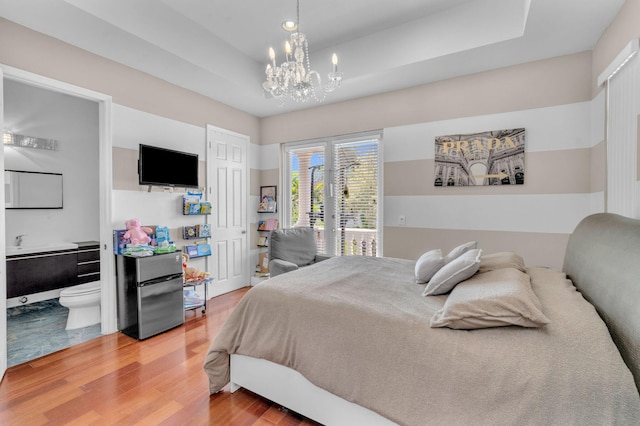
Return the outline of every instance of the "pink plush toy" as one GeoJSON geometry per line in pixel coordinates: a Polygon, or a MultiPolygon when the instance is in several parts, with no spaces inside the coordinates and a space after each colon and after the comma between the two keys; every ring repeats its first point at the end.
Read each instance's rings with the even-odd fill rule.
{"type": "Polygon", "coordinates": [[[125,223],[127,230],[123,237],[130,240],[133,245],[144,244],[148,244],[151,240],[147,234],[153,233],[152,229],[148,227],[142,227],[139,219],[135,218],[126,221],[125,223]]]}

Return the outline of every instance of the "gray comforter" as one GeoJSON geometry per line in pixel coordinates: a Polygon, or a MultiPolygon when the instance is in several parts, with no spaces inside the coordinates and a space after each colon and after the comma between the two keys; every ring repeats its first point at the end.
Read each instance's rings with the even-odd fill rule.
{"type": "Polygon", "coordinates": [[[414,283],[414,261],[387,258],[338,257],[265,281],[249,291],[231,314],[211,345],[204,367],[209,377],[211,394],[218,391],[229,382],[229,354],[235,353],[269,360],[297,370],[313,383],[343,398],[368,408],[400,424],[415,425],[554,425],[640,424],[640,399],[632,378],[601,320],[593,308],[560,272],[544,269],[529,269],[533,288],[551,322],[543,328],[527,329],[514,326],[466,331],[429,327],[429,320],[444,303],[446,296],[422,297],[423,286],[414,283]]]}

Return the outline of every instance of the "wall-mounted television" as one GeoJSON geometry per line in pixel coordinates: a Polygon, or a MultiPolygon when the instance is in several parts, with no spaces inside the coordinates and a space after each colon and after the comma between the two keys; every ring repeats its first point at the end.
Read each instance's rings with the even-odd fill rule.
{"type": "Polygon", "coordinates": [[[140,144],[139,148],[138,171],[140,185],[150,185],[175,187],[198,188],[198,155],[184,152],[140,144]]]}

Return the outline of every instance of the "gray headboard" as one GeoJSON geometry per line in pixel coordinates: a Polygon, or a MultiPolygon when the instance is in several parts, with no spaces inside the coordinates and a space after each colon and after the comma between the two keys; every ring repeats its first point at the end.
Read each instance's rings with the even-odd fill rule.
{"type": "Polygon", "coordinates": [[[592,303],[608,326],[609,330],[625,361],[635,378],[636,386],[640,391],[640,221],[608,213],[602,213],[587,217],[579,223],[569,240],[565,256],[563,270],[588,301],[592,303]]]}

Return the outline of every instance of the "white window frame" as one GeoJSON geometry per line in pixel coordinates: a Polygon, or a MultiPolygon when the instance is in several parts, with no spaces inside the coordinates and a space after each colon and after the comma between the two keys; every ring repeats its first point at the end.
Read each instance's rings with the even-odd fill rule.
{"type": "MultiPolygon", "coordinates": [[[[332,187],[335,180],[333,169],[333,150],[335,144],[370,140],[377,139],[378,147],[377,163],[378,171],[376,226],[377,231],[376,244],[376,253],[378,257],[383,256],[384,222],[384,190],[383,130],[376,130],[374,131],[299,141],[282,144],[281,155],[282,172],[280,185],[282,189],[281,204],[282,225],[290,224],[291,201],[289,196],[291,192],[290,167],[288,156],[290,150],[307,147],[320,146],[324,147],[325,171],[325,180],[331,183],[329,187],[325,186],[325,214],[335,211],[335,195],[332,187]]],[[[336,232],[325,232],[325,244],[332,252],[336,246],[335,241],[336,232]]]]}

